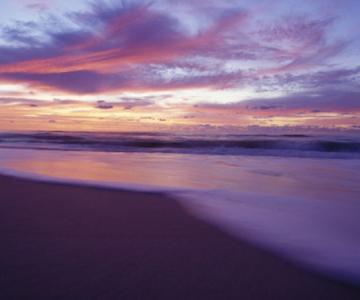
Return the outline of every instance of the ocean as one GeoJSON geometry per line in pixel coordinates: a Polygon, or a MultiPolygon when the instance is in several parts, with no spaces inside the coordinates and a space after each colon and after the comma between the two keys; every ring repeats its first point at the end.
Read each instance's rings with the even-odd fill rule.
{"type": "Polygon", "coordinates": [[[232,235],[259,245],[285,257],[293,262],[328,275],[360,283],[360,137],[355,135],[319,135],[288,134],[280,135],[184,135],[164,133],[125,133],[43,132],[8,132],[0,134],[0,169],[1,173],[44,180],[146,191],[163,191],[178,199],[190,214],[217,226],[232,235]]]}
{"type": "Polygon", "coordinates": [[[144,132],[110,133],[70,132],[23,132],[11,133],[0,133],[0,148],[18,148],[52,150],[79,151],[122,152],[167,153],[227,155],[260,155],[306,157],[360,158],[360,135],[324,135],[284,134],[280,135],[258,134],[254,135],[240,134],[211,135],[158,133],[144,132]]]}

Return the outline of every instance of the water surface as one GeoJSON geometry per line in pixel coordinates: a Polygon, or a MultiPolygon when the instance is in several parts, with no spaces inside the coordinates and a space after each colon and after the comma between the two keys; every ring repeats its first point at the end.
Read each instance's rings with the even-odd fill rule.
{"type": "MultiPolygon", "coordinates": [[[[256,155],[248,155],[238,146],[233,154],[223,147],[213,148],[213,152],[189,148],[187,152],[172,146],[163,147],[152,140],[152,147],[137,144],[138,151],[120,151],[123,147],[124,141],[120,139],[117,151],[109,151],[109,137],[105,135],[105,144],[96,148],[76,145],[63,137],[53,137],[34,147],[33,136],[27,137],[31,142],[25,142],[23,135],[18,142],[6,140],[0,150],[0,165],[3,172],[13,172],[31,177],[40,176],[54,180],[89,183],[107,186],[166,191],[179,199],[190,213],[216,225],[237,237],[243,238],[257,243],[308,267],[360,283],[360,162],[355,148],[320,151],[306,149],[288,150],[273,150],[256,149],[256,155]]],[[[288,141],[301,139],[303,143],[316,138],[303,136],[289,137],[280,137],[288,141]]],[[[221,143],[230,137],[215,139],[213,143],[221,143]]],[[[184,137],[168,137],[167,143],[184,137]]],[[[200,142],[200,137],[191,137],[187,143],[192,139],[200,142]]],[[[139,136],[131,136],[127,139],[137,140],[139,136]]],[[[100,136],[87,138],[99,141],[100,136]]],[[[321,137],[316,140],[329,140],[329,137],[321,137]]],[[[141,136],[140,140],[155,138],[141,136]]],[[[335,139],[344,143],[347,138],[335,139]]],[[[279,137],[266,137],[271,141],[279,137]]],[[[166,138],[162,136],[156,140],[161,141],[166,138]]],[[[258,141],[253,135],[251,139],[258,141]]],[[[259,141],[265,138],[258,137],[259,141]]]]}

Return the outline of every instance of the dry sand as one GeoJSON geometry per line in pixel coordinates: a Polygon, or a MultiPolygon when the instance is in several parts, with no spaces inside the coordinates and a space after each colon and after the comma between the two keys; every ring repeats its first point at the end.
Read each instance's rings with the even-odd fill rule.
{"type": "Polygon", "coordinates": [[[163,194],[122,191],[39,182],[0,176],[0,300],[47,299],[188,299],[360,299],[360,288],[336,281],[308,272],[250,244],[234,239],[215,227],[192,217],[176,201],[163,194]]]}

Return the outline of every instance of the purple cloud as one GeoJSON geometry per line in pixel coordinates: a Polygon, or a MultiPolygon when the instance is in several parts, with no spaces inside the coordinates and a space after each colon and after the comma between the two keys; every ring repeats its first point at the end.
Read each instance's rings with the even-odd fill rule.
{"type": "Polygon", "coordinates": [[[41,29],[43,24],[31,22],[15,24],[2,29],[2,34],[16,45],[0,46],[0,80],[4,82],[26,83],[35,89],[58,90],[79,94],[95,94],[110,91],[139,91],[184,89],[204,87],[211,89],[233,89],[246,86],[262,91],[289,89],[294,93],[302,89],[309,93],[315,91],[322,85],[338,84],[343,89],[357,84],[355,77],[358,71],[342,69],[326,68],[328,61],[340,54],[350,42],[343,40],[329,39],[329,30],[336,25],[337,19],[330,16],[310,16],[295,14],[256,24],[256,12],[235,6],[230,10],[225,4],[203,3],[186,4],[196,6],[196,13],[207,20],[204,24],[190,32],[185,25],[186,21],[153,4],[123,4],[111,6],[102,1],[93,3],[88,10],[69,14],[67,21],[76,23],[76,27],[64,26],[58,19],[59,26],[52,27],[47,24],[41,29]],[[35,29],[41,32],[43,39],[36,39],[32,33],[35,29]],[[200,15],[203,8],[208,15],[200,15]],[[241,67],[247,64],[252,66],[241,67]]]}
{"type": "Polygon", "coordinates": [[[96,106],[96,108],[103,109],[112,109],[114,106],[112,104],[105,102],[107,101],[99,100],[101,101],[97,101],[96,106]]]}

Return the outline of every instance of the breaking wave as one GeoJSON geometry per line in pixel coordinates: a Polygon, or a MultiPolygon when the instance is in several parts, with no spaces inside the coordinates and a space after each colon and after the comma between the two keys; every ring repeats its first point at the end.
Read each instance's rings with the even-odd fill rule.
{"type": "Polygon", "coordinates": [[[124,152],[145,152],[203,154],[230,155],[263,155],[313,157],[321,156],[347,158],[360,157],[360,140],[353,137],[319,136],[313,136],[297,134],[277,135],[227,135],[223,136],[181,135],[158,133],[76,133],[54,132],[37,132],[33,133],[0,133],[0,148],[14,148],[81,151],[124,152]]]}

